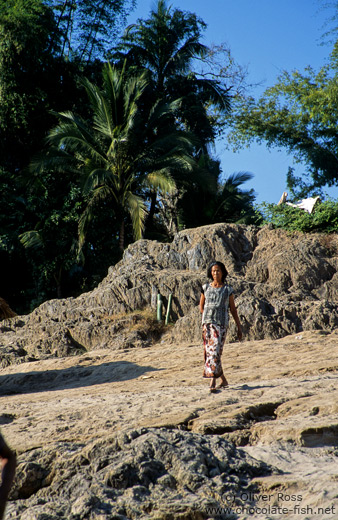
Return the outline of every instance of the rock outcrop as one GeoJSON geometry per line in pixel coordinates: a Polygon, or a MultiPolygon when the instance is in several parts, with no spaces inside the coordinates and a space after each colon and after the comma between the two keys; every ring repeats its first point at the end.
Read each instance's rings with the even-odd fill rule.
{"type": "MultiPolygon", "coordinates": [[[[19,464],[15,490],[12,494],[18,517],[22,520],[34,518],[61,518],[71,520],[81,518],[115,518],[122,520],[133,518],[172,518],[201,519],[213,516],[230,492],[235,496],[251,489],[248,484],[252,478],[267,473],[267,465],[254,459],[224,439],[179,431],[169,431],[165,429],[143,429],[115,435],[104,440],[94,441],[86,446],[78,443],[50,446],[47,453],[40,449],[31,450],[19,464]]],[[[238,505],[243,505],[244,501],[238,500],[238,505]]]]}
{"type": "MultiPolygon", "coordinates": [[[[206,269],[212,259],[222,260],[230,273],[228,281],[233,287],[246,339],[280,338],[290,334],[308,330],[332,331],[338,324],[338,235],[291,233],[280,230],[223,224],[181,231],[170,244],[141,240],[129,246],[120,262],[109,269],[108,275],[94,290],[79,297],[45,302],[30,314],[3,321],[0,325],[1,337],[1,365],[72,354],[107,347],[114,349],[146,345],[158,337],[159,331],[148,323],[149,327],[142,327],[137,312],[156,307],[156,293],[161,293],[166,307],[169,294],[173,294],[171,318],[175,325],[167,334],[166,340],[176,342],[184,340],[195,341],[200,340],[200,317],[198,306],[201,285],[206,281],[206,269]]],[[[228,335],[229,342],[236,338],[234,324],[231,320],[228,335]]]]}
{"type": "Polygon", "coordinates": [[[16,316],[16,313],[11,309],[6,301],[2,298],[0,298],[0,321],[6,319],[16,316]]]}

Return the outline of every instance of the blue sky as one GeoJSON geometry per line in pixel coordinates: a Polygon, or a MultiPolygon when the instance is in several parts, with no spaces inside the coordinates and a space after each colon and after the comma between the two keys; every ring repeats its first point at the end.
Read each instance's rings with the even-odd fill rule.
{"type": "MultiPolygon", "coordinates": [[[[295,70],[303,71],[310,64],[316,71],[326,62],[331,49],[329,45],[320,45],[323,41],[322,36],[327,28],[325,24],[332,15],[332,9],[323,9],[326,0],[172,0],[167,0],[167,4],[180,9],[196,13],[208,26],[204,34],[203,43],[207,45],[227,43],[235,60],[243,66],[247,66],[249,74],[248,83],[263,83],[252,92],[256,97],[266,88],[274,84],[282,70],[290,71],[295,70]]],[[[256,202],[278,202],[282,193],[286,189],[285,180],[289,165],[295,168],[295,174],[300,175],[305,169],[300,165],[295,165],[291,156],[283,150],[279,151],[274,148],[271,152],[263,145],[255,145],[235,153],[226,150],[225,143],[219,142],[216,148],[215,156],[220,159],[224,175],[227,176],[235,172],[250,171],[255,177],[243,186],[247,189],[252,188],[256,191],[256,202]]],[[[154,0],[138,0],[137,9],[129,16],[128,23],[133,23],[138,18],[147,18],[151,9],[155,5],[154,0]]],[[[324,190],[329,196],[338,197],[338,188],[328,188],[324,190]]]]}

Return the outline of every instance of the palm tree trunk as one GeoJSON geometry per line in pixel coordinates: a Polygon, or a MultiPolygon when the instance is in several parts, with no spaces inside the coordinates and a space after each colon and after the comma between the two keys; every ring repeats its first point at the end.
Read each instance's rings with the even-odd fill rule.
{"type": "Polygon", "coordinates": [[[62,287],[61,283],[62,277],[62,267],[61,265],[57,273],[54,273],[54,278],[56,283],[56,287],[57,297],[59,300],[62,296],[62,287]]]}
{"type": "Polygon", "coordinates": [[[122,218],[120,227],[119,238],[119,250],[120,250],[122,254],[124,250],[125,232],[125,224],[123,216],[122,218]]]}
{"type": "Polygon", "coordinates": [[[150,227],[151,228],[155,211],[157,197],[157,193],[154,191],[150,193],[150,206],[148,214],[146,220],[145,227],[148,228],[150,227]]]}

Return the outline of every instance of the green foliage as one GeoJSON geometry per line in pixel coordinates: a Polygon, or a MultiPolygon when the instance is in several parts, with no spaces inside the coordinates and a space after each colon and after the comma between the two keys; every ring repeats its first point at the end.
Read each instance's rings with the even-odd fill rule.
{"type": "Polygon", "coordinates": [[[202,32],[206,26],[204,22],[193,13],[185,12],[168,6],[164,0],[158,0],[148,19],[140,20],[128,27],[118,47],[112,51],[112,59],[119,64],[126,62],[128,67],[137,70],[146,70],[153,90],[152,96],[158,99],[174,100],[181,99],[180,109],[175,115],[177,120],[188,130],[193,132],[199,138],[199,147],[203,146],[206,154],[206,145],[214,140],[216,134],[214,126],[216,116],[210,117],[211,107],[216,106],[222,114],[228,113],[230,106],[230,97],[227,90],[221,83],[220,78],[211,77],[206,73],[202,75],[196,71],[196,62],[207,60],[210,56],[210,50],[201,43],[202,32]]]}
{"type": "Polygon", "coordinates": [[[211,159],[207,156],[202,155],[199,161],[199,169],[195,174],[194,182],[186,184],[186,189],[178,203],[180,219],[180,227],[193,227],[222,222],[252,223],[252,219],[254,215],[253,203],[255,198],[253,191],[243,190],[242,185],[252,178],[252,174],[245,172],[233,174],[223,180],[219,162],[211,159]]]}
{"type": "Polygon", "coordinates": [[[206,48],[200,41],[205,25],[195,14],[173,9],[160,0],[148,20],[139,22],[128,30],[117,55],[118,70],[107,65],[101,78],[102,65],[100,61],[115,38],[128,10],[136,4],[134,0],[82,1],[66,0],[0,0],[0,216],[0,261],[6,275],[1,287],[1,294],[17,312],[26,312],[46,299],[76,295],[93,287],[106,273],[108,267],[119,259],[124,245],[144,234],[165,240],[182,227],[201,225],[219,220],[233,221],[248,215],[254,194],[240,190],[245,178],[234,175],[222,183],[220,165],[210,157],[208,150],[220,128],[220,116],[229,113],[231,85],[223,83],[226,76],[235,82],[230,55],[223,62],[223,74],[213,73],[213,65],[216,54],[223,56],[223,47],[215,51],[206,48]],[[211,70],[193,69],[198,61],[211,70]],[[57,114],[60,123],[51,131],[57,114]],[[49,146],[43,150],[46,134],[49,146]],[[86,79],[79,81],[85,70],[86,79]]]}
{"type": "Polygon", "coordinates": [[[279,205],[266,203],[256,206],[258,220],[262,219],[260,223],[264,225],[270,224],[277,228],[282,228],[292,231],[313,232],[334,233],[338,233],[338,201],[332,200],[328,200],[321,203],[316,204],[311,214],[303,210],[284,204],[279,205]]]}
{"type": "Polygon", "coordinates": [[[54,172],[41,172],[33,177],[28,174],[24,184],[25,194],[24,198],[26,221],[18,235],[30,269],[32,279],[31,296],[33,303],[37,304],[49,298],[64,297],[78,291],[77,283],[83,283],[79,280],[75,281],[72,273],[81,268],[76,261],[76,249],[74,245],[79,217],[83,208],[80,191],[74,184],[71,176],[63,175],[62,177],[54,172]]]}
{"type": "MultiPolygon", "coordinates": [[[[193,13],[185,12],[168,5],[166,1],[158,0],[147,19],[138,21],[127,28],[120,44],[112,52],[112,59],[118,64],[126,63],[129,71],[139,70],[146,71],[151,89],[151,99],[171,101],[178,99],[182,100],[170,124],[180,128],[184,128],[195,135],[194,157],[197,164],[192,172],[180,169],[171,172],[177,187],[176,193],[157,199],[152,195],[147,228],[147,237],[155,236],[164,229],[171,238],[182,227],[191,227],[229,219],[236,221],[246,213],[254,196],[227,190],[227,183],[221,187],[221,170],[218,163],[209,156],[209,146],[214,140],[220,129],[219,116],[229,114],[231,98],[229,92],[235,83],[238,89],[243,80],[243,73],[236,68],[229,52],[222,45],[217,49],[210,49],[201,43],[205,23],[193,13]],[[216,66],[216,57],[222,56],[222,67],[216,66]]],[[[229,186],[235,187],[230,181],[229,186]]]]}
{"type": "Polygon", "coordinates": [[[254,215],[253,206],[255,195],[253,190],[243,190],[242,185],[253,178],[253,175],[247,172],[241,172],[230,175],[224,182],[219,183],[217,193],[214,200],[215,208],[213,219],[214,222],[226,222],[251,223],[253,215],[254,215]]]}
{"type": "Polygon", "coordinates": [[[136,4],[136,0],[68,0],[61,2],[58,0],[44,0],[53,9],[61,42],[59,48],[60,56],[64,59],[68,59],[72,61],[77,61],[81,64],[89,63],[95,59],[104,60],[108,49],[114,39],[116,34],[121,30],[121,25],[125,23],[126,15],[132,11],[136,4]]]}
{"type": "Polygon", "coordinates": [[[287,149],[297,161],[304,163],[311,180],[307,191],[326,185],[332,186],[338,182],[338,128],[337,124],[338,116],[338,75],[336,69],[332,65],[323,67],[317,74],[311,67],[307,68],[303,74],[297,71],[290,73],[285,71],[280,76],[277,83],[266,90],[262,97],[257,102],[252,98],[242,100],[237,111],[232,119],[233,131],[230,137],[233,144],[237,147],[256,141],[266,143],[268,147],[274,146],[287,149]]]}
{"type": "Polygon", "coordinates": [[[20,246],[18,235],[24,228],[26,216],[24,200],[22,196],[22,192],[16,176],[0,167],[0,261],[2,275],[1,280],[1,297],[5,299],[16,312],[25,311],[29,305],[30,296],[27,292],[27,288],[32,282],[29,270],[23,250],[20,246]]]}
{"type": "Polygon", "coordinates": [[[39,119],[39,109],[40,99],[44,95],[42,78],[46,69],[48,61],[46,54],[49,32],[52,22],[51,14],[39,0],[32,0],[28,9],[25,0],[8,0],[0,2],[0,143],[1,165],[10,169],[23,165],[22,156],[26,159],[28,146],[32,141],[32,129],[30,125],[33,118],[39,119]]]}
{"type": "Polygon", "coordinates": [[[76,174],[83,193],[87,198],[86,206],[81,216],[79,224],[79,245],[81,251],[85,240],[88,226],[102,204],[109,204],[120,226],[119,230],[109,230],[119,236],[119,247],[122,252],[125,244],[125,227],[128,214],[136,240],[142,236],[146,214],[146,206],[145,199],[149,190],[168,192],[172,191],[175,185],[170,175],[171,169],[180,168],[191,169],[192,160],[189,154],[191,143],[186,133],[173,131],[171,125],[167,126],[167,134],[162,131],[166,127],[165,122],[178,107],[178,102],[166,103],[156,102],[147,112],[138,108],[145,94],[148,84],[144,73],[133,77],[127,75],[125,69],[118,71],[107,64],[103,71],[103,90],[87,80],[83,82],[92,112],[91,121],[86,121],[72,112],[57,114],[60,124],[50,132],[48,138],[49,150],[32,165],[33,171],[43,171],[51,167],[60,172],[67,171],[76,174]]]}
{"type": "Polygon", "coordinates": [[[42,141],[53,122],[50,110],[62,105],[66,110],[75,101],[75,67],[56,58],[52,51],[52,33],[58,43],[57,30],[51,9],[42,0],[0,0],[0,163],[7,171],[18,172],[27,166],[31,158],[41,147],[42,141]]]}

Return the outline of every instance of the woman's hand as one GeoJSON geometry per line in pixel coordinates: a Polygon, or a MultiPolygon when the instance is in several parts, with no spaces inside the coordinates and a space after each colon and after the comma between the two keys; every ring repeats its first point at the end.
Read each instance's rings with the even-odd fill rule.
{"type": "Polygon", "coordinates": [[[237,336],[239,341],[243,340],[242,339],[242,330],[240,321],[238,316],[237,309],[235,303],[233,294],[231,294],[229,298],[229,304],[231,313],[234,319],[237,326],[237,336]]]}

